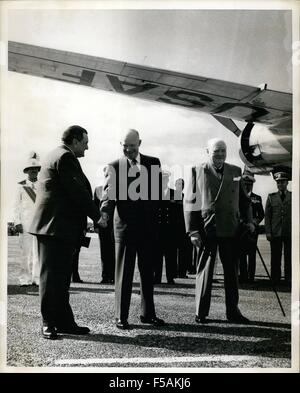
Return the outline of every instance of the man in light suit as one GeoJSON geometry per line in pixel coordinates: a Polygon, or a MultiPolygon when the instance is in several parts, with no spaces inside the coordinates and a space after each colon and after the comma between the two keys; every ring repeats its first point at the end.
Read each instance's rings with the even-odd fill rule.
{"type": "Polygon", "coordinates": [[[115,279],[115,308],[116,326],[121,329],[129,329],[128,317],[131,297],[136,255],[138,256],[138,265],[141,283],[141,312],[140,319],[142,323],[146,323],[156,326],[161,326],[166,323],[156,316],[153,297],[153,253],[155,246],[155,237],[156,233],[160,183],[160,162],[158,158],[140,154],[139,149],[141,142],[138,131],[129,129],[121,140],[124,156],[109,164],[107,177],[102,198],[101,212],[102,218],[101,225],[113,217],[116,254],[115,279]]]}
{"type": "Polygon", "coordinates": [[[241,168],[225,163],[226,157],[226,145],[224,141],[217,139],[211,139],[208,143],[207,151],[209,157],[208,161],[193,168],[191,178],[185,194],[184,205],[186,229],[193,244],[198,248],[198,256],[196,276],[196,323],[205,323],[209,313],[214,266],[217,249],[219,246],[219,253],[224,272],[224,277],[226,312],[228,321],[234,323],[249,323],[248,319],[242,315],[238,307],[239,296],[238,291],[238,254],[236,241],[241,217],[253,233],[254,229],[250,207],[250,202],[241,185],[241,168]]]}
{"type": "Polygon", "coordinates": [[[39,257],[41,269],[40,278],[40,289],[41,311],[43,321],[42,336],[49,339],[57,339],[57,333],[76,334],[89,334],[89,328],[78,326],[75,320],[69,301],[69,289],[71,277],[73,257],[74,253],[84,242],[83,234],[87,224],[87,215],[96,222],[100,219],[100,213],[93,202],[91,188],[88,180],[82,170],[78,158],[84,156],[84,152],[88,149],[88,138],[87,131],[79,126],[71,126],[63,133],[62,140],[63,144],[50,152],[42,166],[40,174],[40,186],[38,190],[33,217],[29,232],[37,236],[39,257]]]}
{"type": "Polygon", "coordinates": [[[278,192],[269,194],[267,200],[265,210],[265,227],[267,240],[270,241],[271,249],[271,279],[275,285],[279,284],[281,279],[281,263],[282,251],[284,248],[284,276],[285,284],[289,286],[291,285],[291,212],[292,194],[287,188],[289,179],[287,173],[283,172],[278,172],[274,174],[274,178],[277,184],[278,192]]]}

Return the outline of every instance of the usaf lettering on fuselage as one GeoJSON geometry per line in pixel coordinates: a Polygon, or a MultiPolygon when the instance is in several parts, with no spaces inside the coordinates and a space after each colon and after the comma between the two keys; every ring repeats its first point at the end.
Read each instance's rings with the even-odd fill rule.
{"type": "Polygon", "coordinates": [[[62,76],[66,78],[49,77],[51,78],[86,86],[100,88],[107,91],[112,91],[133,97],[134,96],[155,101],[184,107],[196,110],[199,109],[204,112],[221,115],[234,110],[239,112],[241,120],[250,121],[260,119],[261,122],[268,124],[268,110],[259,106],[254,106],[248,103],[241,103],[227,97],[224,104],[224,97],[211,94],[207,94],[189,91],[189,90],[171,87],[169,85],[157,84],[150,82],[141,80],[128,76],[118,76],[98,71],[82,70],[81,74],[63,73],[62,76]]]}

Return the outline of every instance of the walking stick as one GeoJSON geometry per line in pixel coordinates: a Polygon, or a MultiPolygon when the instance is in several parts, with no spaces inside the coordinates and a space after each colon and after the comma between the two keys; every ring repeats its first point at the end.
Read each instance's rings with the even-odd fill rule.
{"type": "Polygon", "coordinates": [[[257,251],[260,257],[262,263],[269,279],[270,279],[271,285],[272,288],[275,294],[277,299],[282,312],[284,317],[286,317],[286,315],[285,313],[279,297],[275,287],[273,286],[270,274],[269,273],[264,261],[259,249],[257,245],[256,247],[257,251]]]}

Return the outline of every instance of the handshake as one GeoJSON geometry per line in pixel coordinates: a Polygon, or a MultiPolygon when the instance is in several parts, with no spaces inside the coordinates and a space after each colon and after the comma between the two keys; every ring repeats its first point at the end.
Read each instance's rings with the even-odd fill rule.
{"type": "Polygon", "coordinates": [[[98,220],[97,225],[102,228],[106,228],[108,225],[109,215],[107,213],[103,212],[102,211],[100,219],[98,220]]]}

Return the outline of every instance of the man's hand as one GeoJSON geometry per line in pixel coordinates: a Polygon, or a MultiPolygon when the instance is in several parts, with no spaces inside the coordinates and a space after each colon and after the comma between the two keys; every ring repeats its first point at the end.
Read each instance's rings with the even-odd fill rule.
{"type": "Polygon", "coordinates": [[[255,233],[256,229],[255,225],[252,223],[248,223],[247,226],[248,229],[251,234],[255,233]]]}
{"type": "Polygon", "coordinates": [[[193,245],[197,247],[200,247],[202,242],[201,239],[200,234],[196,232],[197,233],[193,233],[190,237],[190,239],[193,245]]]}
{"type": "Polygon", "coordinates": [[[108,214],[104,212],[103,213],[102,211],[101,216],[98,222],[97,223],[100,227],[105,228],[108,226],[108,222],[109,218],[108,214]]]}
{"type": "Polygon", "coordinates": [[[266,233],[267,240],[270,241],[271,241],[271,234],[270,233],[266,233]]]}
{"type": "Polygon", "coordinates": [[[23,232],[23,228],[22,224],[18,224],[14,226],[16,227],[15,228],[17,232],[18,233],[22,234],[23,232]]]}

